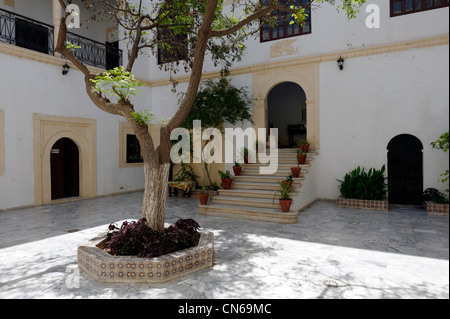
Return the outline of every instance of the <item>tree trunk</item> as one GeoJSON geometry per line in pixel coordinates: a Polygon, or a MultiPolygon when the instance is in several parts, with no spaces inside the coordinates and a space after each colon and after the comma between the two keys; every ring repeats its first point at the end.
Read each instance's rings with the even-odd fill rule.
{"type": "Polygon", "coordinates": [[[134,124],[136,136],[140,142],[141,148],[141,152],[144,162],[144,175],[145,179],[143,200],[142,207],[142,217],[146,219],[146,224],[154,230],[160,231],[164,230],[165,212],[168,185],[167,185],[170,169],[170,147],[171,149],[170,132],[166,126],[162,126],[160,132],[160,146],[155,150],[152,138],[148,131],[148,127],[134,124]]]}
{"type": "Polygon", "coordinates": [[[144,163],[145,187],[143,198],[142,211],[142,217],[146,219],[146,224],[154,230],[161,231],[164,229],[165,213],[166,200],[167,196],[167,184],[170,167],[170,163],[157,164],[153,163],[144,163]]]}

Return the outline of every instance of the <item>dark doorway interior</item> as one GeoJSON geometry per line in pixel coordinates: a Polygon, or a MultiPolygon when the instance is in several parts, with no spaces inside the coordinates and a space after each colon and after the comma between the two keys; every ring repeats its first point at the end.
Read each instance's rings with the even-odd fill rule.
{"type": "Polygon", "coordinates": [[[423,146],[420,140],[414,136],[406,134],[395,136],[388,144],[388,173],[389,203],[393,204],[412,205],[421,205],[422,201],[423,185],[423,146]]]}
{"type": "Polygon", "coordinates": [[[52,200],[63,198],[79,196],[79,151],[77,146],[70,138],[62,138],[54,144],[51,150],[51,186],[52,200]]]}
{"type": "Polygon", "coordinates": [[[115,41],[117,42],[106,42],[106,70],[109,70],[114,68],[120,66],[120,56],[119,45],[119,41],[115,41]]]}
{"type": "Polygon", "coordinates": [[[291,82],[283,82],[274,87],[268,94],[267,103],[267,119],[268,135],[270,128],[278,128],[278,132],[279,148],[295,147],[297,140],[306,139],[306,95],[302,87],[295,83],[291,82]]]}

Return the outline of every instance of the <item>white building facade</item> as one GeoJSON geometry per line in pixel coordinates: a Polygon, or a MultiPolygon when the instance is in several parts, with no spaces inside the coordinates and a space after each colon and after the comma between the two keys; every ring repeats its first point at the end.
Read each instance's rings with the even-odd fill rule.
{"type": "MultiPolygon", "coordinates": [[[[448,154],[431,148],[430,143],[449,130],[449,22],[448,1],[372,0],[362,7],[356,19],[348,21],[345,14],[326,4],[311,12],[308,24],[302,29],[263,30],[259,37],[247,39],[245,56],[229,70],[234,86],[246,87],[254,99],[253,116],[256,128],[278,127],[280,147],[291,147],[293,142],[301,136],[307,138],[316,150],[314,194],[315,199],[336,199],[339,195],[337,180],[358,166],[378,169],[385,164],[389,173],[404,176],[392,203],[413,204],[408,196],[402,197],[402,193],[412,193],[411,186],[418,195],[428,187],[444,190],[440,175],[448,166],[448,154]],[[337,59],[344,59],[342,71],[338,66],[337,59]],[[406,175],[413,175],[412,183],[406,175]]],[[[0,210],[18,207],[52,203],[57,196],[86,198],[142,189],[143,185],[142,164],[126,162],[127,137],[132,134],[123,119],[102,112],[91,103],[85,92],[82,74],[72,67],[65,76],[61,71],[65,60],[50,53],[37,52],[0,38],[0,210]],[[75,143],[78,154],[78,177],[65,176],[69,180],[78,180],[78,194],[52,195],[51,161],[60,148],[53,146],[59,141],[65,143],[69,153],[75,143]]],[[[134,100],[136,107],[150,110],[163,119],[170,118],[177,110],[177,96],[171,92],[172,86],[167,73],[159,69],[157,56],[140,56],[135,69],[136,76],[148,84],[134,100]]],[[[53,7],[57,1],[45,0],[33,1],[33,7],[28,9],[29,1],[0,0],[0,16],[4,24],[7,15],[18,14],[53,26],[60,12],[53,7]]],[[[95,25],[74,31],[79,35],[117,48],[117,27],[113,25],[95,25]]],[[[203,77],[214,78],[220,73],[206,57],[203,77]]],[[[189,74],[176,76],[179,91],[185,89],[189,74]]],[[[126,51],[121,54],[126,61],[126,51]]],[[[109,58],[117,61],[115,54],[109,58]]]]}

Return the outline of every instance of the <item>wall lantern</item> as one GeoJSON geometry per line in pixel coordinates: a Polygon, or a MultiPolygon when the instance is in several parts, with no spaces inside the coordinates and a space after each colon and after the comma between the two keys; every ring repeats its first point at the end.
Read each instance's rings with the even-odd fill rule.
{"type": "Polygon", "coordinates": [[[66,63],[62,66],[63,68],[62,74],[65,75],[69,72],[70,66],[66,63]]]}
{"type": "Polygon", "coordinates": [[[340,56],[338,60],[337,59],[338,66],[340,70],[343,70],[344,66],[344,62],[345,60],[340,56]]]}

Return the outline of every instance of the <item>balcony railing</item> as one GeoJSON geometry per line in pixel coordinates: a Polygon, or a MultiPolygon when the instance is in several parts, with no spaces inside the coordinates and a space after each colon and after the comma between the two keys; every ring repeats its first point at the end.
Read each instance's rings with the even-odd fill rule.
{"type": "MultiPolygon", "coordinates": [[[[1,9],[0,10],[0,41],[50,55],[54,55],[54,30],[53,26],[26,17],[1,9]]],[[[74,50],[74,54],[79,60],[88,65],[105,69],[110,69],[122,65],[122,50],[118,50],[117,43],[107,43],[105,44],[68,32],[66,39],[67,42],[80,47],[74,50]]]]}
{"type": "Polygon", "coordinates": [[[79,60],[86,64],[96,67],[106,69],[110,69],[122,65],[122,51],[115,47],[111,44],[103,44],[99,42],[68,32],[66,37],[66,41],[80,48],[74,49],[73,53],[79,60]]]}
{"type": "Polygon", "coordinates": [[[52,55],[54,54],[53,39],[53,26],[48,25],[32,19],[4,10],[0,9],[0,41],[47,54],[52,55]]]}

